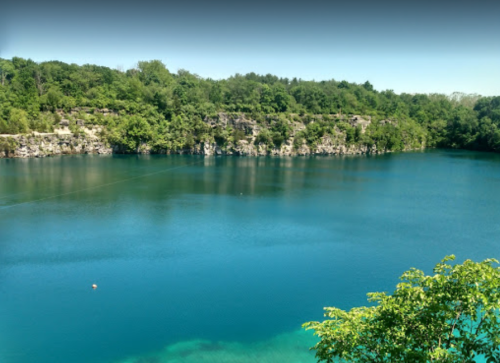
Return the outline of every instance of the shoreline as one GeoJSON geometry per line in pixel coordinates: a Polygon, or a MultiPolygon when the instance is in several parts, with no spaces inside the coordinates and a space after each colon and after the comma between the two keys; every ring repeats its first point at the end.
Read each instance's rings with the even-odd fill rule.
{"type": "MultiPolygon", "coordinates": [[[[229,143],[225,145],[220,145],[216,142],[203,142],[195,144],[192,148],[186,148],[175,150],[153,150],[150,145],[143,143],[135,150],[130,151],[119,145],[112,145],[94,135],[82,134],[55,134],[22,135],[0,136],[0,159],[7,158],[40,158],[63,155],[97,154],[101,155],[114,154],[145,155],[171,155],[175,154],[213,156],[225,155],[230,156],[299,156],[328,155],[375,155],[395,152],[390,150],[378,150],[375,145],[368,147],[367,145],[349,144],[331,138],[329,135],[324,136],[318,144],[313,148],[305,143],[297,148],[293,143],[293,138],[284,143],[280,148],[270,148],[264,144],[256,144],[241,141],[237,144],[229,143]]],[[[401,151],[422,150],[426,148],[408,149],[401,151]]]]}

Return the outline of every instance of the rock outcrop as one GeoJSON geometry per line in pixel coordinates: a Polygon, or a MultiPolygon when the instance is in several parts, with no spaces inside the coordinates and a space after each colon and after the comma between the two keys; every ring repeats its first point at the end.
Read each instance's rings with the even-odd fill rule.
{"type": "MultiPolygon", "coordinates": [[[[288,156],[303,155],[347,155],[376,154],[386,152],[385,150],[377,150],[376,146],[369,147],[365,145],[348,144],[344,133],[338,130],[332,135],[325,135],[313,145],[309,145],[302,139],[295,140],[298,133],[306,128],[302,122],[295,121],[290,123],[291,128],[290,137],[279,147],[273,147],[257,142],[257,136],[262,129],[266,127],[247,117],[243,114],[230,115],[225,113],[220,113],[217,117],[204,119],[206,123],[213,128],[220,127],[224,129],[228,127],[237,130],[243,131],[244,137],[234,143],[230,142],[218,144],[214,139],[195,144],[193,148],[176,150],[154,150],[146,143],[141,144],[137,149],[131,152],[120,145],[110,145],[100,137],[100,128],[90,129],[83,126],[79,134],[72,134],[66,126],[52,134],[11,135],[0,135],[0,158],[11,157],[23,158],[30,157],[44,157],[53,155],[76,154],[99,154],[122,153],[149,154],[172,154],[223,155],[257,156],[262,155],[288,156]]],[[[360,126],[363,133],[369,125],[371,121],[370,117],[352,116],[344,120],[352,126],[360,126]]],[[[270,125],[274,121],[270,120],[270,125]]]]}
{"type": "Polygon", "coordinates": [[[109,154],[113,151],[111,147],[97,137],[88,135],[78,134],[55,134],[21,135],[16,135],[10,136],[2,135],[0,138],[0,158],[11,157],[18,158],[39,157],[43,157],[55,155],[80,154],[109,154]]]}

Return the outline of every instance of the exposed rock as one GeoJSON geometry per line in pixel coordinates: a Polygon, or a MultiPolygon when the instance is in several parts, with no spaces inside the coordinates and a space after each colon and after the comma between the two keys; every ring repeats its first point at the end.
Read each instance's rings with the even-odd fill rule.
{"type": "MultiPolygon", "coordinates": [[[[4,149],[0,149],[0,158],[11,157],[19,158],[38,157],[43,157],[55,155],[74,154],[109,154],[113,151],[111,147],[97,138],[86,135],[64,134],[57,134],[22,135],[16,135],[15,139],[15,147],[8,150],[4,149]]],[[[4,136],[1,138],[5,140],[8,138],[4,136]]]]}
{"type": "Polygon", "coordinates": [[[214,128],[218,126],[225,128],[229,126],[235,129],[241,130],[248,134],[257,135],[260,131],[261,127],[257,123],[257,121],[250,119],[246,118],[245,114],[237,114],[233,115],[224,113],[219,113],[217,117],[213,118],[206,117],[204,121],[209,125],[214,128]]]}
{"type": "MultiPolygon", "coordinates": [[[[109,145],[100,138],[102,126],[95,126],[91,128],[81,127],[79,134],[73,134],[67,126],[57,130],[53,133],[34,133],[30,135],[0,135],[0,158],[7,157],[41,157],[65,154],[108,154],[113,153],[156,154],[193,154],[209,156],[214,155],[236,155],[247,156],[270,155],[283,156],[306,155],[345,155],[376,154],[386,152],[386,150],[377,150],[376,146],[369,147],[365,145],[350,144],[346,143],[346,135],[338,130],[332,135],[325,135],[314,145],[308,145],[304,139],[301,143],[295,141],[296,134],[305,129],[304,123],[295,121],[290,123],[291,128],[290,137],[279,147],[270,148],[267,144],[256,143],[256,138],[263,126],[259,125],[256,120],[249,119],[243,114],[231,114],[219,113],[217,117],[204,119],[206,123],[212,127],[220,127],[225,128],[229,126],[235,129],[244,131],[246,136],[234,144],[230,142],[220,145],[212,139],[195,144],[193,148],[188,148],[177,150],[154,150],[146,143],[142,143],[133,151],[128,150],[122,145],[109,145]]],[[[363,117],[355,115],[343,119],[355,127],[361,126],[363,133],[371,122],[371,117],[363,117]]],[[[267,122],[272,123],[273,121],[271,117],[267,122]]],[[[99,110],[105,112],[110,110],[99,110]]]]}
{"type": "Polygon", "coordinates": [[[353,115],[348,121],[351,126],[356,127],[361,126],[361,132],[364,133],[366,129],[371,123],[371,118],[370,116],[366,117],[369,119],[364,119],[363,117],[358,115],[353,115]]]}

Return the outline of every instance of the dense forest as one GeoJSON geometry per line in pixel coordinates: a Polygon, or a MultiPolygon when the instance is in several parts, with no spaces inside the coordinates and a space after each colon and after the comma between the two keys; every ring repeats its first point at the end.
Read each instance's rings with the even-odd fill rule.
{"type": "Polygon", "coordinates": [[[14,134],[36,132],[51,132],[60,124],[62,112],[85,108],[77,117],[68,116],[72,130],[78,130],[77,119],[84,119],[86,125],[103,125],[102,136],[111,142],[133,150],[141,143],[146,142],[154,149],[173,150],[190,147],[196,143],[211,140],[219,143],[236,142],[246,136],[239,130],[210,126],[203,120],[217,116],[219,112],[244,114],[263,126],[255,141],[277,148],[290,137],[291,122],[300,122],[307,126],[295,136],[295,142],[306,142],[313,147],[322,136],[339,132],[345,133],[347,142],[371,145],[388,150],[402,150],[414,147],[440,147],[500,151],[500,97],[486,97],[456,93],[452,95],[432,94],[397,94],[390,90],[378,91],[368,82],[358,84],[335,80],[321,81],[281,78],[272,75],[238,74],[223,80],[205,79],[182,69],[173,74],[158,60],[139,62],[136,68],[123,71],[95,65],[79,65],[53,61],[39,63],[16,57],[10,60],[0,59],[0,134],[14,134]],[[371,123],[364,133],[346,122],[344,115],[371,115],[371,123]],[[92,112],[106,108],[110,113],[92,112]]]}

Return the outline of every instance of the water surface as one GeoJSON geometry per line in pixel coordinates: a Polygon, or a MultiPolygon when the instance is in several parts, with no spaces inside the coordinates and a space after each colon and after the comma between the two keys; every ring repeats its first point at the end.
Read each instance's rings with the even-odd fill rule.
{"type": "Polygon", "coordinates": [[[311,363],[316,360],[308,348],[315,339],[299,329],[302,322],[321,319],[323,306],[335,306],[346,309],[365,304],[367,291],[392,291],[400,274],[411,266],[429,271],[444,255],[455,254],[459,263],[466,259],[500,258],[500,155],[459,151],[434,151],[365,157],[258,158],[177,156],[72,156],[37,159],[0,159],[0,361],[5,363],[218,362],[256,362],[311,363]]]}

